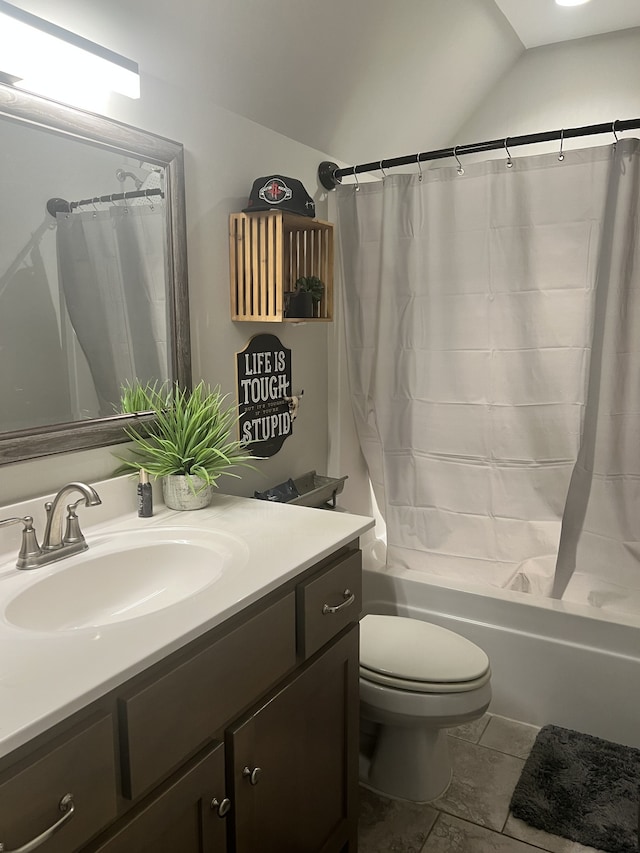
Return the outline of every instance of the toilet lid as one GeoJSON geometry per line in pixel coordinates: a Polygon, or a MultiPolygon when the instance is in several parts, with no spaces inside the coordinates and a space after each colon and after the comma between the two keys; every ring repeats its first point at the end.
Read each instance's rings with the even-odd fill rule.
{"type": "Polygon", "coordinates": [[[489,672],[489,660],[484,651],[467,639],[445,628],[416,619],[395,616],[367,615],[360,622],[360,663],[363,668],[398,680],[448,684],[475,681],[489,672]]]}

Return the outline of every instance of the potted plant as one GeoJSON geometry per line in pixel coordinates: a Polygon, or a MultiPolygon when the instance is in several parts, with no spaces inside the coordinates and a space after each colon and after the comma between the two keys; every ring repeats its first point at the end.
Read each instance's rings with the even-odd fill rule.
{"type": "Polygon", "coordinates": [[[315,316],[315,306],[321,302],[324,291],[324,283],[316,276],[300,276],[295,283],[295,290],[290,294],[287,316],[301,318],[310,318],[315,316]]]}
{"type": "Polygon", "coordinates": [[[237,466],[253,467],[248,461],[253,459],[244,443],[230,436],[237,423],[237,416],[233,408],[225,406],[226,395],[222,395],[218,385],[213,389],[201,382],[191,391],[166,383],[158,387],[156,383],[143,384],[136,382],[122,387],[121,412],[152,412],[155,418],[143,427],[126,427],[125,432],[134,445],[128,457],[120,457],[122,465],[119,471],[142,469],[156,478],[161,478],[165,505],[176,510],[198,509],[209,505],[220,475],[239,476],[228,469],[237,466]]]}

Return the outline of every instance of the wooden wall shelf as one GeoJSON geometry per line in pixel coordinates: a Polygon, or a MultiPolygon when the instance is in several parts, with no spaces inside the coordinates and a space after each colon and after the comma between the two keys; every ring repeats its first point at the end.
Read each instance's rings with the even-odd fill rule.
{"type": "Polygon", "coordinates": [[[333,224],[319,220],[275,210],[248,214],[236,213],[230,215],[230,265],[231,313],[233,321],[272,322],[325,322],[333,320],[333,271],[334,259],[333,224]],[[295,281],[302,276],[317,276],[325,285],[323,299],[315,307],[315,315],[311,318],[295,318],[286,316],[287,295],[295,290],[295,281]]]}

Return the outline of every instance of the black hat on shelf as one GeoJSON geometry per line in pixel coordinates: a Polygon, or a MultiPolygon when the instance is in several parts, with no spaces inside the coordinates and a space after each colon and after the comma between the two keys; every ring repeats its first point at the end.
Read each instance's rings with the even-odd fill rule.
{"type": "Polygon", "coordinates": [[[315,204],[300,181],[279,175],[272,175],[256,179],[253,184],[247,207],[242,211],[247,213],[277,209],[300,215],[311,217],[315,217],[315,204]]]}

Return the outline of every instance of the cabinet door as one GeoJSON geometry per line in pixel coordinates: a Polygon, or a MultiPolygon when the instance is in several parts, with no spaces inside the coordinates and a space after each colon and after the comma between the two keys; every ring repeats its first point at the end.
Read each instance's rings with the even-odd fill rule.
{"type": "Polygon", "coordinates": [[[236,853],[329,853],[344,850],[357,851],[358,665],[358,626],[354,625],[348,632],[308,664],[272,698],[227,734],[227,748],[234,804],[232,823],[236,853]]]}
{"type": "Polygon", "coordinates": [[[161,850],[170,853],[224,853],[227,849],[226,823],[228,818],[219,815],[219,806],[225,798],[224,745],[219,743],[215,748],[195,758],[180,775],[171,779],[141,804],[131,817],[126,817],[95,844],[86,849],[84,853],[156,853],[161,850]]]}

